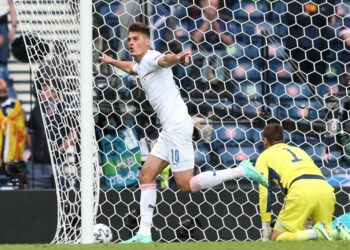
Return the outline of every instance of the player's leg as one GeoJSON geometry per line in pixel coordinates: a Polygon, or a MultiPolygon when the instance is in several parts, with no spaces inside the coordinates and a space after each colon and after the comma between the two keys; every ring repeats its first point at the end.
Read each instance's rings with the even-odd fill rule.
{"type": "Polygon", "coordinates": [[[236,179],[243,177],[257,182],[265,186],[269,185],[267,181],[264,177],[249,161],[242,161],[238,166],[234,168],[230,168],[222,170],[214,171],[207,171],[199,174],[190,179],[190,184],[191,192],[196,192],[202,189],[210,188],[220,184],[226,181],[236,179]]]}
{"type": "Polygon", "coordinates": [[[313,203],[309,196],[313,196],[311,192],[307,192],[306,184],[301,181],[294,183],[292,188],[288,192],[287,196],[285,197],[284,206],[280,212],[276,222],[274,226],[273,233],[270,240],[285,241],[295,241],[315,239],[318,237],[314,229],[303,230],[305,221],[309,218],[313,208],[313,203]]]}
{"type": "Polygon", "coordinates": [[[135,236],[128,240],[120,243],[152,243],[151,231],[153,215],[154,210],[156,203],[157,194],[156,193],[156,177],[161,171],[164,168],[168,165],[168,162],[153,155],[149,155],[146,161],[142,167],[140,175],[140,187],[141,191],[140,204],[140,227],[138,232],[135,236]]]}
{"type": "MultiPolygon", "coordinates": [[[[318,240],[323,239],[330,240],[332,239],[323,223],[323,222],[327,223],[331,220],[333,212],[328,211],[322,214],[326,217],[315,216],[315,211],[320,203],[320,197],[332,198],[319,187],[326,183],[319,180],[300,180],[294,183],[285,200],[285,205],[282,210],[275,225],[274,230],[278,232],[272,234],[272,240],[284,241],[287,240],[296,240],[300,241],[305,240],[318,240]],[[304,230],[304,222],[311,217],[313,223],[318,222],[313,228],[304,230]]],[[[332,199],[331,200],[330,204],[332,203],[332,199]]],[[[333,210],[334,212],[334,205],[333,210]]]]}
{"type": "Polygon", "coordinates": [[[312,214],[311,213],[311,217],[314,227],[317,231],[320,239],[325,239],[329,240],[333,238],[335,239],[338,238],[337,232],[332,229],[332,218],[335,210],[335,206],[336,200],[333,189],[327,182],[318,183],[318,190],[320,191],[314,194],[316,204],[312,214]]]}
{"type": "MultiPolygon", "coordinates": [[[[187,193],[193,193],[203,189],[214,187],[226,181],[243,177],[247,177],[246,173],[251,170],[241,165],[235,168],[230,168],[222,170],[214,171],[206,171],[196,175],[197,176],[193,176],[194,159],[189,159],[180,163],[176,164],[175,168],[171,162],[173,174],[176,182],[181,191],[187,193]],[[190,165],[190,168],[186,167],[190,165]]],[[[256,174],[257,178],[261,178],[260,183],[267,183],[267,182],[262,175],[260,177],[260,173],[250,172],[250,174],[256,174]]],[[[248,166],[249,168],[253,168],[253,172],[256,169],[252,166],[248,166]]]]}
{"type": "Polygon", "coordinates": [[[259,171],[248,161],[242,161],[237,167],[216,171],[206,171],[193,177],[194,159],[194,152],[192,143],[193,125],[192,119],[186,119],[178,127],[170,132],[168,159],[177,184],[181,191],[187,193],[191,193],[216,186],[226,181],[243,177],[256,181],[266,186],[267,186],[267,181],[259,171]]]}
{"type": "Polygon", "coordinates": [[[281,224],[274,228],[271,238],[271,240],[276,241],[299,241],[310,240],[314,240],[318,239],[317,232],[314,228],[304,228],[300,230],[293,232],[286,230],[281,224]]]}
{"type": "MultiPolygon", "coordinates": [[[[178,171],[175,172],[173,167],[173,174],[178,187],[182,192],[189,193],[193,193],[203,189],[214,187],[226,181],[242,177],[244,177],[244,170],[241,166],[231,169],[232,168],[216,171],[206,171],[195,176],[193,176],[193,168],[188,170],[178,171]]],[[[187,166],[193,166],[189,162],[187,166]]]]}

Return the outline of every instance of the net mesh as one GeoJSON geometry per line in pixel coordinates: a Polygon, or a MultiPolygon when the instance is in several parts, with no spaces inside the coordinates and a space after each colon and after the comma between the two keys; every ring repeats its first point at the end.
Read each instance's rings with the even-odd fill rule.
{"type": "MultiPolygon", "coordinates": [[[[111,226],[116,242],[130,237],[138,227],[139,207],[138,175],[141,166],[160,131],[160,124],[138,83],[138,79],[98,61],[98,57],[102,52],[120,60],[131,60],[126,46],[127,30],[131,22],[142,21],[151,25],[153,48],[164,53],[191,52],[191,64],[172,67],[176,82],[194,120],[195,172],[223,169],[234,166],[244,159],[255,161],[263,149],[261,132],[266,123],[273,121],[281,122],[286,130],[285,137],[287,142],[300,147],[310,154],[332,185],[339,188],[337,194],[343,197],[338,203],[337,214],[347,213],[349,201],[343,188],[350,183],[348,173],[350,152],[348,87],[350,78],[349,73],[350,20],[348,0],[318,1],[255,1],[251,0],[227,1],[154,0],[150,1],[94,1],[93,2],[94,80],[94,102],[95,134],[98,152],[95,156],[96,221],[111,226]]],[[[32,68],[36,76],[36,88],[45,124],[56,179],[58,202],[58,225],[54,242],[78,242],[80,237],[80,159],[79,142],[79,1],[67,0],[15,0],[16,7],[22,33],[25,37],[32,68]]],[[[260,220],[256,187],[248,181],[242,180],[227,182],[219,187],[191,195],[181,194],[176,187],[170,169],[166,168],[157,179],[158,201],[154,219],[153,241],[193,241],[260,240],[260,220]]],[[[276,191],[273,208],[277,211],[281,203],[281,198],[276,191]]]]}

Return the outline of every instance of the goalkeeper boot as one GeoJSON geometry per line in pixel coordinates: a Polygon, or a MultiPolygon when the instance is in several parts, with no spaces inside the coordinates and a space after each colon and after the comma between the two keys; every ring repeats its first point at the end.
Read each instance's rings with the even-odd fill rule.
{"type": "Polygon", "coordinates": [[[339,239],[344,240],[350,240],[350,232],[348,228],[342,223],[338,223],[336,226],[336,228],[339,239]]]}
{"type": "Polygon", "coordinates": [[[315,229],[317,236],[317,240],[325,240],[332,241],[333,239],[329,234],[327,231],[325,224],[321,222],[316,223],[313,227],[315,229]]]}
{"type": "Polygon", "coordinates": [[[253,181],[255,181],[262,185],[266,187],[268,187],[268,182],[261,172],[253,166],[251,162],[248,160],[243,160],[238,166],[242,167],[244,170],[244,177],[253,181]]]}
{"type": "Polygon", "coordinates": [[[140,234],[137,233],[137,234],[128,240],[120,242],[120,244],[138,243],[143,243],[145,244],[154,242],[152,240],[152,239],[151,235],[144,236],[140,234]]]}

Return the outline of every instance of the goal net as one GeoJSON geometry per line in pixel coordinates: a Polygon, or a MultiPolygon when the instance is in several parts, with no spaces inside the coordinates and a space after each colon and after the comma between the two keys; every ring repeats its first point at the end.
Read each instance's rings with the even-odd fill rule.
{"type": "MultiPolygon", "coordinates": [[[[192,139],[195,152],[195,173],[234,167],[242,160],[249,159],[254,163],[263,149],[261,131],[268,122],[277,121],[284,125],[286,141],[303,149],[310,154],[332,185],[336,188],[337,200],[336,217],[349,212],[349,179],[348,170],[350,157],[349,88],[350,76],[350,2],[346,0],[325,1],[321,0],[260,1],[246,0],[237,1],[211,0],[125,0],[93,1],[93,46],[94,54],[93,73],[95,137],[97,150],[93,166],[81,166],[80,144],[79,41],[79,0],[15,0],[17,13],[35,79],[35,87],[45,126],[57,188],[58,216],[57,232],[53,242],[79,242],[81,216],[80,167],[91,167],[95,169],[95,222],[109,225],[113,232],[113,241],[118,242],[129,238],[137,231],[139,220],[139,203],[138,176],[141,167],[161,129],[159,122],[139,85],[138,79],[98,61],[98,56],[104,53],[121,60],[131,60],[126,44],[128,26],[136,21],[146,22],[151,28],[152,47],[164,53],[177,53],[184,51],[191,53],[190,65],[178,65],[172,68],[176,82],[194,120],[196,129],[192,139]]],[[[166,242],[189,241],[257,240],[261,238],[257,187],[247,180],[229,181],[220,186],[190,195],[182,194],[175,185],[170,168],[165,168],[157,179],[158,202],[154,217],[153,240],[166,242]]],[[[278,214],[282,197],[277,191],[274,196],[273,211],[278,214]]]]}

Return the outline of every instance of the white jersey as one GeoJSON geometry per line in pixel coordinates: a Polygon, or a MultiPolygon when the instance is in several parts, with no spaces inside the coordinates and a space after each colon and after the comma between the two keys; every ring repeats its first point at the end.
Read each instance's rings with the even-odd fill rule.
{"type": "Polygon", "coordinates": [[[8,0],[0,0],[0,16],[3,16],[8,14],[10,8],[9,7],[8,0]]]}
{"type": "Polygon", "coordinates": [[[174,81],[172,70],[169,68],[164,68],[158,65],[158,60],[163,56],[160,52],[152,50],[148,50],[139,63],[134,64],[133,71],[140,76],[141,84],[151,105],[156,112],[161,123],[164,127],[171,126],[188,118],[189,118],[188,110],[186,105],[182,99],[179,91],[174,81]]]}

